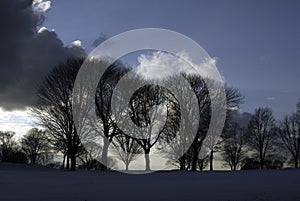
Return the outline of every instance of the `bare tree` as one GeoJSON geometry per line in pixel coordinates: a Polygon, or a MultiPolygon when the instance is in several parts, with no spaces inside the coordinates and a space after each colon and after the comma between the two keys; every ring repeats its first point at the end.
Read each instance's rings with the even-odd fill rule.
{"type": "Polygon", "coordinates": [[[13,137],[15,134],[15,132],[9,131],[4,132],[0,131],[0,156],[1,162],[7,162],[9,157],[10,152],[16,147],[16,143],[13,139],[13,137]]]}
{"type": "Polygon", "coordinates": [[[197,169],[197,162],[199,159],[199,154],[203,144],[204,139],[206,138],[209,127],[209,125],[211,114],[211,101],[209,91],[207,87],[206,83],[209,80],[205,80],[197,76],[188,76],[187,78],[190,84],[196,95],[198,100],[200,119],[199,124],[198,131],[194,140],[191,146],[192,151],[191,166],[191,170],[196,171],[197,169]]]}
{"type": "Polygon", "coordinates": [[[198,167],[200,171],[202,171],[208,166],[209,162],[209,157],[208,156],[204,158],[199,159],[201,158],[198,158],[198,167]]]}
{"type": "Polygon", "coordinates": [[[32,109],[33,112],[38,119],[41,125],[48,130],[51,140],[52,145],[56,147],[60,151],[64,153],[66,152],[67,158],[67,167],[74,171],[76,168],[76,157],[80,151],[81,147],[80,141],[75,128],[72,112],[72,92],[77,73],[84,59],[71,59],[59,65],[52,70],[38,89],[37,96],[37,104],[32,109]],[[71,167],[69,167],[69,158],[71,161],[71,167]]]}
{"type": "Polygon", "coordinates": [[[102,58],[98,59],[94,58],[88,58],[83,64],[76,81],[72,99],[73,99],[73,106],[74,118],[77,130],[82,142],[85,146],[86,151],[92,151],[93,146],[89,147],[91,142],[94,141],[101,145],[101,152],[93,157],[98,159],[102,164],[101,169],[106,171],[108,164],[108,153],[109,147],[113,139],[118,133],[115,121],[115,117],[112,113],[111,99],[115,88],[119,80],[129,69],[119,61],[112,63],[110,58],[102,58]],[[104,68],[107,69],[101,75],[101,73],[104,68]]]}
{"type": "MultiPolygon", "coordinates": [[[[243,102],[244,98],[238,89],[233,87],[227,87],[225,88],[226,98],[226,104],[227,110],[226,115],[226,119],[225,123],[221,137],[227,132],[225,131],[229,128],[227,127],[231,127],[232,112],[237,110],[239,107],[243,102]]],[[[213,167],[214,153],[222,151],[222,146],[223,140],[224,139],[220,138],[214,146],[210,153],[210,171],[214,170],[213,169],[213,167]]]]}
{"type": "MultiPolygon", "coordinates": [[[[103,134],[103,145],[102,150],[101,163],[105,165],[101,169],[106,171],[108,162],[108,150],[111,143],[114,137],[118,134],[116,125],[115,120],[112,114],[111,105],[111,98],[115,87],[121,77],[127,72],[128,72],[129,68],[122,63],[117,61],[111,65],[106,71],[102,77],[98,85],[96,92],[96,99],[95,103],[96,103],[97,116],[100,120],[101,133],[103,134]]],[[[103,60],[97,62],[102,65],[108,62],[103,60]]]]}
{"type": "Polygon", "coordinates": [[[167,130],[154,128],[153,125],[157,124],[162,122],[155,122],[156,120],[160,121],[162,119],[158,117],[160,117],[163,113],[164,108],[160,107],[166,100],[164,96],[164,90],[161,86],[147,85],[137,91],[133,96],[130,103],[132,119],[135,124],[140,127],[148,127],[145,133],[133,134],[135,136],[140,136],[135,138],[137,143],[140,145],[144,152],[145,160],[145,170],[147,171],[151,170],[150,165],[150,152],[152,147],[154,147],[159,140],[161,136],[167,130]]]}
{"type": "Polygon", "coordinates": [[[129,170],[129,166],[131,162],[137,159],[137,154],[141,154],[142,152],[142,148],[133,137],[131,137],[123,133],[121,133],[115,137],[112,143],[113,143],[114,147],[114,152],[117,158],[121,160],[125,165],[125,170],[127,171],[129,170]]]}
{"type": "Polygon", "coordinates": [[[48,158],[49,154],[50,154],[51,148],[48,143],[48,141],[45,132],[36,128],[31,128],[27,133],[22,139],[21,142],[21,148],[22,150],[28,158],[31,164],[42,163],[40,164],[45,164],[45,159],[48,158]]]}
{"type": "Polygon", "coordinates": [[[4,162],[21,163],[27,163],[27,159],[24,153],[22,152],[21,151],[19,146],[13,137],[14,137],[15,133],[16,132],[8,131],[4,132],[0,131],[0,162],[4,162]]]}
{"type": "Polygon", "coordinates": [[[232,122],[229,129],[225,132],[224,131],[223,138],[222,155],[226,164],[226,165],[230,166],[231,170],[237,170],[241,163],[244,159],[245,155],[244,144],[245,146],[245,130],[239,126],[239,124],[235,122],[232,122]]]}
{"type": "Polygon", "coordinates": [[[273,116],[272,110],[268,108],[259,108],[257,109],[256,109],[254,114],[252,118],[249,123],[246,136],[247,144],[255,151],[258,156],[260,167],[262,170],[265,166],[265,160],[268,155],[272,154],[274,144],[275,144],[276,139],[275,124],[275,120],[273,116]]]}
{"type": "MultiPolygon", "coordinates": [[[[191,139],[189,135],[185,135],[184,133],[180,133],[180,142],[173,147],[176,157],[180,155],[181,156],[178,160],[179,166],[181,170],[189,169],[194,171],[197,170],[198,164],[199,162],[205,164],[209,158],[210,169],[213,170],[213,163],[214,153],[218,151],[217,146],[211,145],[211,149],[209,157],[205,157],[202,159],[198,159],[200,151],[203,146],[203,143],[207,135],[210,123],[211,115],[211,96],[210,92],[207,87],[207,83],[208,84],[215,87],[212,87],[213,92],[217,101],[223,99],[218,97],[222,93],[220,87],[212,80],[202,78],[192,74],[187,75],[183,75],[189,83],[193,91],[197,98],[197,102],[199,109],[199,113],[200,119],[195,121],[199,121],[196,136],[191,139]],[[185,153],[181,153],[182,147],[186,147],[187,144],[191,144],[190,148],[185,153]]],[[[242,95],[237,89],[228,87],[225,90],[228,111],[238,107],[242,103],[243,99],[242,95]]],[[[183,92],[187,91],[186,86],[178,84],[177,85],[178,94],[186,94],[183,92]]],[[[166,139],[163,140],[168,143],[175,137],[168,134],[166,139]]],[[[176,107],[173,107],[176,112],[180,114],[180,109],[179,105],[173,104],[176,107]]],[[[174,128],[178,127],[178,122],[175,118],[174,124],[174,128]]],[[[188,105],[192,105],[188,101],[184,101],[188,105]]],[[[229,112],[228,113],[227,119],[230,119],[229,112]]],[[[171,134],[176,134],[176,132],[171,132],[171,134]]],[[[174,116],[176,117],[178,118],[175,114],[174,116]]],[[[201,165],[202,167],[205,165],[201,165]]]]}
{"type": "MultiPolygon", "coordinates": [[[[174,112],[173,119],[173,125],[173,131],[166,134],[163,139],[168,145],[173,140],[176,135],[179,135],[179,139],[177,143],[173,145],[171,153],[167,157],[173,160],[168,162],[174,164],[175,160],[175,165],[179,164],[180,170],[197,170],[198,163],[200,159],[198,158],[202,145],[207,133],[209,127],[210,117],[210,113],[211,111],[210,106],[211,102],[208,89],[205,84],[205,80],[198,76],[191,74],[187,75],[183,74],[182,75],[188,82],[196,97],[196,102],[193,102],[191,98],[185,98],[186,91],[190,90],[186,87],[189,87],[180,82],[176,82],[176,78],[173,82],[176,86],[176,93],[183,96],[181,101],[186,105],[180,105],[175,101],[172,102],[172,108],[174,112]],[[181,107],[186,107],[187,109],[194,106],[194,104],[197,104],[199,108],[199,113],[201,118],[192,120],[197,127],[196,134],[195,136],[188,135],[187,133],[177,133],[181,117],[181,107]]],[[[185,122],[186,126],[191,122],[185,122]]],[[[170,100],[175,99],[171,97],[170,100]]]]}
{"type": "Polygon", "coordinates": [[[280,129],[279,131],[281,138],[282,142],[284,146],[290,153],[292,157],[294,163],[294,167],[297,168],[298,168],[300,151],[300,123],[297,119],[297,114],[293,114],[290,116],[286,116],[282,122],[281,123],[280,129]]]}
{"type": "MultiPolygon", "coordinates": [[[[202,120],[199,125],[199,129],[196,137],[193,142],[192,147],[194,155],[192,162],[192,170],[196,170],[196,166],[199,154],[199,152],[202,148],[204,139],[206,138],[209,127],[211,116],[211,106],[210,93],[205,85],[210,82],[215,82],[212,80],[201,80],[201,78],[191,77],[190,80],[191,85],[197,95],[200,111],[200,116],[202,120]]],[[[230,118],[230,111],[233,108],[238,108],[243,101],[243,97],[237,88],[227,87],[226,86],[225,90],[227,110],[226,122],[228,122],[230,118]]],[[[213,168],[214,153],[219,151],[219,146],[221,142],[220,140],[214,145],[212,145],[211,150],[209,156],[209,168],[212,172],[213,168]]],[[[213,89],[216,96],[220,94],[218,86],[217,88],[213,89]]],[[[213,129],[215,128],[210,128],[213,129]]]]}
{"type": "Polygon", "coordinates": [[[299,101],[296,106],[297,108],[296,113],[297,121],[300,125],[300,101],[299,101]]]}
{"type": "MultiPolygon", "coordinates": [[[[191,147],[193,150],[194,155],[192,161],[192,165],[191,170],[196,170],[196,166],[199,154],[203,144],[202,144],[207,135],[211,117],[211,104],[210,95],[205,83],[211,82],[215,82],[211,80],[200,80],[202,78],[192,77],[190,79],[191,85],[197,95],[200,111],[201,121],[199,124],[199,129],[196,137],[191,147]]],[[[230,111],[234,108],[238,108],[243,101],[243,97],[237,88],[227,87],[225,89],[227,109],[227,113],[225,125],[226,127],[226,122],[230,121],[230,111]]],[[[220,150],[220,143],[223,141],[218,140],[216,144],[211,146],[211,150],[209,154],[209,168],[212,172],[213,168],[214,153],[220,150]]],[[[215,89],[216,96],[218,96],[218,92],[219,88],[218,87],[215,89]]],[[[215,128],[210,128],[213,129],[215,128]]]]}

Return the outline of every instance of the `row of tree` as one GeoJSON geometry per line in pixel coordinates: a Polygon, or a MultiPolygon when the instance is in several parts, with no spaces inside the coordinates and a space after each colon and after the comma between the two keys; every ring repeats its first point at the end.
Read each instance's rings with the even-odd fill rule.
{"type": "Polygon", "coordinates": [[[222,155],[227,165],[233,170],[236,170],[239,166],[243,169],[256,168],[264,169],[265,168],[282,168],[285,164],[289,165],[291,164],[298,169],[300,149],[300,101],[297,105],[297,111],[293,114],[285,116],[283,120],[279,121],[276,121],[270,108],[257,108],[253,115],[252,114],[246,127],[241,126],[236,122],[231,123],[228,127],[228,129],[224,131],[222,145],[221,147],[222,155]]]}
{"type": "Polygon", "coordinates": [[[26,163],[35,164],[47,165],[52,161],[54,154],[52,148],[47,140],[47,136],[45,131],[40,130],[36,128],[31,128],[27,133],[21,140],[17,141],[14,137],[15,137],[15,133],[11,131],[4,132],[0,131],[0,161],[3,162],[26,163]]]}
{"type": "MultiPolygon", "coordinates": [[[[156,151],[171,141],[175,137],[179,130],[179,125],[181,117],[179,103],[170,92],[161,86],[153,85],[147,85],[139,89],[133,95],[130,101],[129,108],[130,117],[136,126],[143,127],[150,126],[153,120],[153,114],[158,114],[158,111],[150,112],[153,106],[164,104],[167,109],[168,114],[164,128],[154,134],[151,129],[144,133],[130,133],[130,136],[123,133],[116,123],[116,116],[112,113],[111,100],[114,90],[121,77],[132,69],[120,62],[116,62],[111,64],[99,81],[95,96],[95,101],[97,117],[94,121],[98,124],[100,129],[98,133],[103,137],[101,150],[94,150],[96,154],[102,152],[98,158],[104,165],[100,168],[105,169],[109,162],[108,155],[109,146],[113,145],[117,149],[116,156],[128,167],[130,162],[135,159],[137,154],[143,152],[145,159],[145,169],[150,171],[150,151],[155,147],[156,151]]],[[[79,139],[75,125],[72,110],[73,91],[75,79],[84,59],[72,59],[52,70],[38,90],[38,102],[32,110],[41,123],[41,126],[46,128],[50,136],[52,145],[66,157],[67,168],[75,171],[76,165],[76,158],[82,154],[84,149],[79,139]]],[[[198,157],[209,126],[211,112],[210,107],[211,102],[208,89],[206,83],[211,80],[205,80],[198,76],[183,74],[193,90],[197,98],[197,103],[199,107],[200,121],[195,123],[199,126],[195,137],[181,135],[186,138],[181,141],[190,142],[185,144],[192,144],[191,148],[187,152],[193,153],[190,170],[197,170],[198,157]]],[[[227,88],[226,92],[228,108],[235,108],[241,103],[242,97],[238,90],[231,88],[227,88]]],[[[186,160],[188,154],[178,150],[183,144],[179,144],[173,147],[174,156],[183,155],[179,160],[181,161],[180,169],[184,169],[188,168],[186,160]]],[[[101,68],[107,64],[110,60],[98,60],[96,61],[91,61],[90,68],[96,66],[101,68]]],[[[181,93],[186,90],[185,86],[176,86],[181,93]]],[[[139,80],[143,81],[144,78],[136,75],[135,80],[139,80]]],[[[121,97],[125,94],[118,94],[121,97]]],[[[126,93],[126,89],[121,91],[126,93]]]]}
{"type": "MultiPolygon", "coordinates": [[[[117,115],[112,112],[111,100],[115,88],[120,79],[132,69],[120,62],[112,63],[100,80],[94,97],[97,117],[94,121],[97,126],[97,132],[103,137],[102,146],[90,146],[94,148],[87,151],[81,142],[76,129],[73,115],[74,87],[75,79],[84,59],[72,59],[53,69],[41,85],[38,91],[37,103],[32,110],[44,130],[32,129],[23,137],[18,146],[13,140],[11,132],[2,132],[0,136],[1,161],[8,162],[13,158],[21,157],[24,162],[45,164],[56,153],[62,154],[63,161],[62,166],[67,169],[74,170],[79,166],[88,169],[98,169],[105,170],[109,167],[113,167],[116,163],[115,159],[108,156],[108,150],[113,149],[114,157],[122,161],[127,169],[132,161],[136,159],[138,154],[145,154],[145,169],[150,170],[151,165],[149,157],[151,150],[167,153],[165,158],[174,159],[167,162],[183,170],[202,170],[210,163],[209,170],[213,170],[214,153],[220,152],[224,161],[224,165],[228,166],[233,170],[255,168],[281,168],[287,162],[291,162],[298,168],[300,145],[300,103],[298,104],[296,113],[286,117],[280,122],[276,122],[272,112],[269,108],[257,108],[253,114],[248,114],[248,121],[242,125],[239,119],[242,116],[235,111],[243,101],[241,93],[235,88],[226,87],[227,114],[224,129],[220,140],[207,157],[200,159],[199,154],[207,134],[211,117],[211,101],[207,83],[212,81],[193,75],[181,74],[188,82],[196,96],[199,109],[200,120],[196,122],[198,129],[194,137],[180,133],[181,107],[172,93],[163,87],[156,85],[146,85],[135,92],[130,100],[128,110],[132,121],[139,127],[151,126],[155,115],[161,114],[160,108],[155,106],[164,105],[167,112],[165,124],[159,132],[148,131],[144,133],[131,133],[127,135],[116,124],[117,115]],[[178,133],[181,137],[178,142],[169,148],[167,152],[163,152],[178,133]],[[186,143],[191,145],[186,150],[182,149],[186,143]],[[15,154],[12,158],[6,153],[15,154]],[[100,162],[95,161],[95,155],[100,162]]],[[[99,61],[91,61],[92,65],[105,66],[109,61],[101,60],[99,61]]],[[[180,85],[176,85],[178,91],[185,92],[187,89],[180,85]]],[[[144,79],[138,76],[134,79],[144,79]]],[[[118,115],[124,113],[119,111],[118,115]]]]}

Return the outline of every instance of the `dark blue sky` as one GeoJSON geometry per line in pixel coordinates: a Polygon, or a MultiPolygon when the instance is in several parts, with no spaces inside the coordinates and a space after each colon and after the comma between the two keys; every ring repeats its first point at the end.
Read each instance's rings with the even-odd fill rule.
{"type": "Polygon", "coordinates": [[[217,57],[218,67],[228,84],[239,88],[245,96],[245,103],[241,109],[252,112],[255,107],[262,106],[271,106],[278,118],[293,111],[296,103],[300,97],[300,22],[300,1],[241,1],[153,1],[129,0],[125,1],[77,0],[52,0],[52,7],[46,14],[47,19],[43,25],[50,29],[54,29],[61,39],[67,44],[77,39],[81,40],[87,51],[91,51],[93,42],[101,33],[112,36],[131,29],[152,27],[170,29],[186,35],[197,42],[213,57],[217,57]]]}

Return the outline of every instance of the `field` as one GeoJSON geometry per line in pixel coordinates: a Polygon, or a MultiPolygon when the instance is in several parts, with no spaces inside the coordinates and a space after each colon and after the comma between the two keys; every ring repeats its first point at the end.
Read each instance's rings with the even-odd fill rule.
{"type": "Polygon", "coordinates": [[[0,201],[96,201],[102,200],[107,201],[174,201],[233,201],[300,201],[300,170],[269,170],[261,171],[257,170],[234,172],[221,171],[213,172],[198,172],[164,171],[141,175],[136,175],[113,172],[84,171],[70,172],[39,167],[34,167],[26,165],[0,164],[0,201]]]}

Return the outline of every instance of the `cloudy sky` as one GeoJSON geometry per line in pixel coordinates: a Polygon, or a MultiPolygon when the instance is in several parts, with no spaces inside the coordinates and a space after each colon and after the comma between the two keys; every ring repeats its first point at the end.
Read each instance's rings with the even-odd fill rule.
{"type": "Polygon", "coordinates": [[[132,29],[153,27],[173,30],[186,35],[197,42],[213,57],[217,59],[217,65],[227,84],[239,88],[245,97],[245,103],[241,110],[252,112],[256,106],[270,106],[278,118],[293,111],[296,103],[300,97],[300,22],[300,2],[296,0],[268,1],[239,1],[194,1],[154,0],[150,1],[130,0],[125,1],[79,0],[0,0],[0,24],[1,28],[0,37],[0,130],[14,130],[21,133],[32,126],[30,118],[26,112],[34,101],[34,94],[38,84],[52,67],[71,56],[85,55],[93,49],[93,43],[103,34],[109,37],[132,29]]]}

